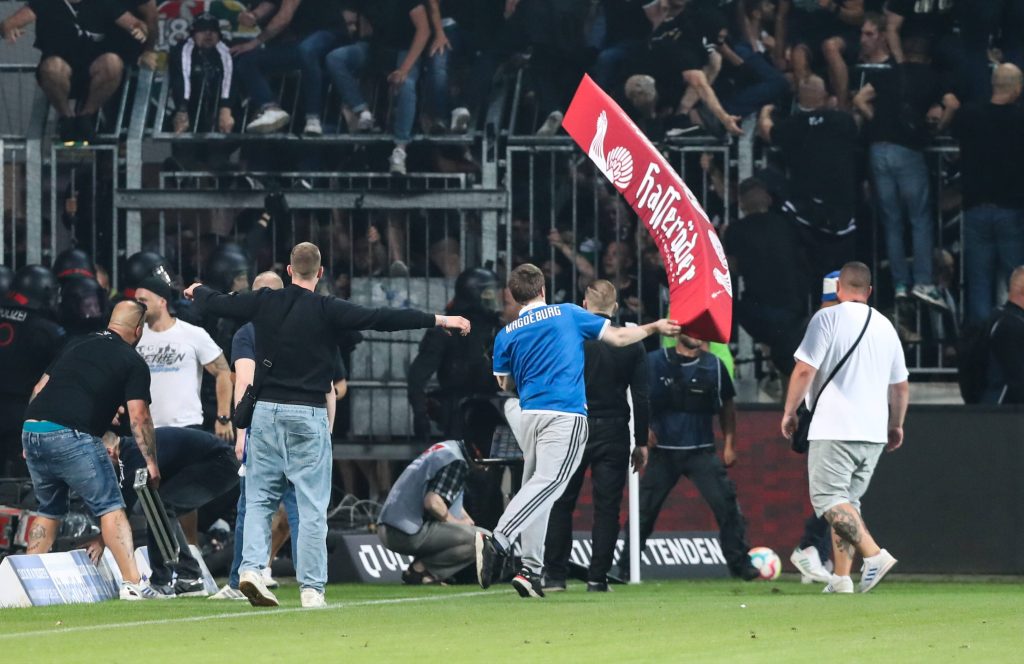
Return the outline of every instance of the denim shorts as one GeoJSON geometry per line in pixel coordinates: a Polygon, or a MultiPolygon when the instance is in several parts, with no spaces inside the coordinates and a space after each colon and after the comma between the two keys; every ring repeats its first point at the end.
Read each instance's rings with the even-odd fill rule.
{"type": "Polygon", "coordinates": [[[64,428],[44,433],[22,432],[22,442],[38,505],[38,513],[42,516],[55,519],[62,519],[69,510],[69,490],[79,496],[97,518],[125,507],[118,481],[102,440],[87,433],[64,428]]]}

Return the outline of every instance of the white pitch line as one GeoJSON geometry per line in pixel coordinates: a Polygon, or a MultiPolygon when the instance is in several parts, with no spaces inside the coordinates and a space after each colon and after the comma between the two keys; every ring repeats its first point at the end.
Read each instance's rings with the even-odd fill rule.
{"type": "MultiPolygon", "coordinates": [[[[183,623],[240,618],[248,618],[270,616],[301,612],[309,612],[314,613],[331,610],[380,605],[437,601],[448,599],[493,594],[493,592],[476,591],[441,595],[344,602],[330,605],[321,609],[309,609],[298,607],[270,609],[252,609],[248,611],[207,615],[94,625],[9,633],[0,633],[0,640],[40,636],[50,636],[73,633],[144,626],[183,623]]],[[[145,603],[158,603],[160,599],[145,603]]]]}

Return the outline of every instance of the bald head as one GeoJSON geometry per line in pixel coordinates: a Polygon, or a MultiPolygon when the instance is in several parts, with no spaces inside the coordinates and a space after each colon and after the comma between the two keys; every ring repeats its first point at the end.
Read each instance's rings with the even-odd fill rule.
{"type": "Polygon", "coordinates": [[[590,285],[587,289],[584,303],[587,310],[592,313],[603,314],[610,316],[614,315],[617,305],[617,291],[614,285],[610,281],[604,280],[597,280],[590,285]]]}
{"type": "Polygon", "coordinates": [[[800,83],[798,91],[799,104],[801,108],[811,110],[821,108],[825,106],[827,99],[827,90],[823,79],[817,76],[811,75],[800,83]]]}
{"type": "Polygon", "coordinates": [[[270,271],[265,271],[256,276],[252,286],[253,291],[259,290],[263,288],[268,288],[272,290],[278,290],[284,288],[283,280],[276,272],[270,271]]]}
{"type": "Polygon", "coordinates": [[[1004,100],[1014,101],[1020,96],[1024,82],[1024,77],[1021,70],[1016,65],[1009,63],[1004,63],[999,65],[994,69],[991,80],[994,97],[1000,97],[1004,100]]]}
{"type": "Polygon", "coordinates": [[[321,255],[317,246],[309,242],[303,242],[296,245],[292,250],[288,270],[293,280],[310,281],[316,281],[321,275],[321,255]]]}
{"type": "Polygon", "coordinates": [[[136,345],[141,337],[143,323],[145,319],[146,307],[140,301],[126,300],[115,305],[112,311],[108,325],[108,329],[118,334],[126,342],[132,345],[136,345]]]}
{"type": "Polygon", "coordinates": [[[1024,264],[1014,269],[1011,275],[1009,285],[1009,300],[1018,306],[1024,308],[1024,264]]]}
{"type": "Polygon", "coordinates": [[[870,268],[863,263],[854,261],[845,264],[841,270],[837,284],[837,299],[841,302],[853,301],[866,302],[872,291],[872,278],[870,268]]]}

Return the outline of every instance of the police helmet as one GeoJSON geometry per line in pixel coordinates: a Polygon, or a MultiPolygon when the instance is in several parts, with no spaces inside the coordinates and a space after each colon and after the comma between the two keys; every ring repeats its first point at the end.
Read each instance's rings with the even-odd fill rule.
{"type": "Polygon", "coordinates": [[[15,273],[8,267],[0,264],[0,299],[4,296],[10,288],[13,282],[15,273]]]}
{"type": "Polygon", "coordinates": [[[242,289],[240,284],[235,283],[239,277],[245,277],[245,289],[249,284],[249,276],[250,260],[244,249],[234,243],[224,243],[217,246],[210,256],[203,274],[205,283],[213,288],[222,292],[231,292],[242,289]]]}
{"type": "Polygon", "coordinates": [[[151,276],[157,276],[166,283],[172,285],[170,274],[170,265],[166,259],[158,253],[150,251],[143,251],[132,255],[127,260],[125,267],[123,281],[123,289],[124,298],[133,299],[135,290],[144,279],[151,276]]]}
{"type": "Polygon", "coordinates": [[[8,295],[8,299],[23,307],[41,311],[52,312],[56,304],[58,289],[57,282],[51,270],[41,265],[29,265],[17,270],[8,295]]]}
{"type": "Polygon", "coordinates": [[[63,280],[60,289],[60,303],[58,309],[58,322],[72,333],[82,333],[102,330],[106,325],[109,313],[109,301],[107,292],[94,278],[82,275],[71,275],[63,280]]]}
{"type": "Polygon", "coordinates": [[[494,272],[483,268],[470,268],[461,273],[456,280],[455,287],[454,308],[460,310],[475,309],[484,311],[497,312],[502,311],[503,305],[498,277],[494,272]]]}
{"type": "Polygon", "coordinates": [[[52,268],[54,274],[58,282],[62,283],[69,277],[75,275],[95,278],[95,267],[89,254],[83,250],[75,248],[71,248],[60,253],[55,259],[52,268]]]}

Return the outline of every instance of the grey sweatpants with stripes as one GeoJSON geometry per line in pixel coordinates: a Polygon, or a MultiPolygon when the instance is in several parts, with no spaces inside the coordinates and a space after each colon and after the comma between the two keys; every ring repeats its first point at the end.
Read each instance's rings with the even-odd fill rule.
{"type": "Polygon", "coordinates": [[[508,505],[494,531],[499,543],[508,549],[520,535],[523,565],[538,575],[543,572],[544,546],[551,508],[564,491],[567,483],[580,464],[588,436],[587,417],[579,415],[542,412],[518,411],[517,402],[506,404],[506,413],[511,427],[524,454],[523,484],[508,505]]]}

